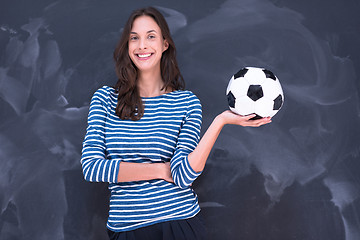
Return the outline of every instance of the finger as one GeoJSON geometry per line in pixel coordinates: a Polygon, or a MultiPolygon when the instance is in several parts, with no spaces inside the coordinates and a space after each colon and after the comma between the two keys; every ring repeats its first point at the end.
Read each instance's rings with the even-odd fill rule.
{"type": "Polygon", "coordinates": [[[250,120],[252,118],[256,116],[256,114],[252,114],[244,116],[246,120],[250,120]]]}
{"type": "Polygon", "coordinates": [[[260,119],[251,121],[248,122],[252,125],[250,126],[257,127],[258,127],[262,125],[267,124],[271,122],[271,118],[269,117],[260,119]]]}

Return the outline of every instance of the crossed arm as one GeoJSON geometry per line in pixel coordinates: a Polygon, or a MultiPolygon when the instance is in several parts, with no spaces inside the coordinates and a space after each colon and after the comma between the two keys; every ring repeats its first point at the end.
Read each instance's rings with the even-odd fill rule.
{"type": "Polygon", "coordinates": [[[107,161],[105,154],[105,137],[104,133],[107,111],[104,102],[104,89],[101,89],[94,94],[91,102],[88,120],[89,124],[83,146],[82,157],[81,162],[85,180],[96,182],[109,182],[114,183],[158,179],[164,179],[165,181],[172,182],[183,188],[189,186],[203,170],[210,152],[223,127],[228,124],[244,126],[257,127],[271,122],[271,118],[264,118],[256,120],[249,120],[256,115],[242,116],[238,115],[228,110],[216,116],[211,124],[197,145],[195,145],[199,138],[201,119],[201,106],[199,101],[193,96],[190,110],[182,127],[178,140],[178,146],[170,163],[136,163],[122,162],[121,160],[107,161]]]}
{"type": "MultiPolygon", "coordinates": [[[[271,122],[271,118],[264,118],[256,120],[249,120],[256,115],[242,116],[233,113],[229,110],[227,110],[217,116],[213,121],[203,136],[195,149],[188,156],[188,160],[191,167],[195,172],[201,172],[204,168],[208,157],[223,127],[228,124],[238,125],[246,127],[258,127],[271,122]]],[[[132,163],[122,162],[120,165],[117,181],[122,182],[158,179],[163,179],[169,182],[173,182],[173,181],[170,169],[170,163],[157,163],[153,164],[141,163],[132,163]]]]}

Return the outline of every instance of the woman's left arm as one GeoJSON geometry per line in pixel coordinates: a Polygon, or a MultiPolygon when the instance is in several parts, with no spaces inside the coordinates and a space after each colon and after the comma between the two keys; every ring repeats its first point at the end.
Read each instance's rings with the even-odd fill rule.
{"type": "Polygon", "coordinates": [[[234,113],[229,110],[227,110],[217,116],[213,121],[203,136],[195,149],[188,156],[188,161],[191,167],[195,172],[199,172],[203,171],[207,159],[213,146],[215,143],[222,129],[226,124],[230,124],[243,126],[258,127],[262,125],[267,124],[271,122],[271,118],[268,117],[256,120],[249,120],[255,116],[255,114],[250,115],[246,116],[242,116],[234,113]]]}

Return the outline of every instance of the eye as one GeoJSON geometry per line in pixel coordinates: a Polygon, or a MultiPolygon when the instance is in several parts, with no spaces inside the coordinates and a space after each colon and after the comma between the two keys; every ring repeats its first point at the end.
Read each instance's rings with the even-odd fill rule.
{"type": "Polygon", "coordinates": [[[136,36],[130,36],[130,40],[133,41],[138,39],[138,37],[136,36]]]}
{"type": "Polygon", "coordinates": [[[154,35],[150,35],[149,34],[148,39],[153,39],[157,37],[154,35]]]}

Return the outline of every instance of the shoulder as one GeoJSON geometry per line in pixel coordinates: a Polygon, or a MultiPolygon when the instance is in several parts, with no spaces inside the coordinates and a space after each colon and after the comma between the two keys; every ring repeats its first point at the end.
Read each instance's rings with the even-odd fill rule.
{"type": "Polygon", "coordinates": [[[187,115],[197,113],[201,115],[202,109],[201,103],[199,99],[192,91],[186,90],[180,90],[175,92],[180,95],[181,95],[184,103],[185,104],[187,105],[187,115]]]}
{"type": "Polygon", "coordinates": [[[187,93],[188,97],[188,102],[189,106],[191,106],[197,108],[201,108],[201,103],[198,97],[191,91],[187,91],[189,90],[185,91],[187,93]]]}
{"type": "Polygon", "coordinates": [[[173,92],[175,97],[176,95],[179,98],[183,99],[183,101],[185,101],[189,103],[193,102],[199,104],[200,104],[200,100],[199,99],[192,91],[186,90],[178,90],[173,92]]]}
{"type": "Polygon", "coordinates": [[[104,97],[108,97],[110,95],[115,94],[115,89],[112,87],[108,86],[104,86],[98,89],[94,92],[94,96],[104,97]]]}
{"type": "Polygon", "coordinates": [[[116,95],[115,90],[113,87],[107,86],[103,86],[95,91],[92,98],[94,100],[96,99],[102,101],[108,101],[110,98],[111,97],[116,95]]]}

